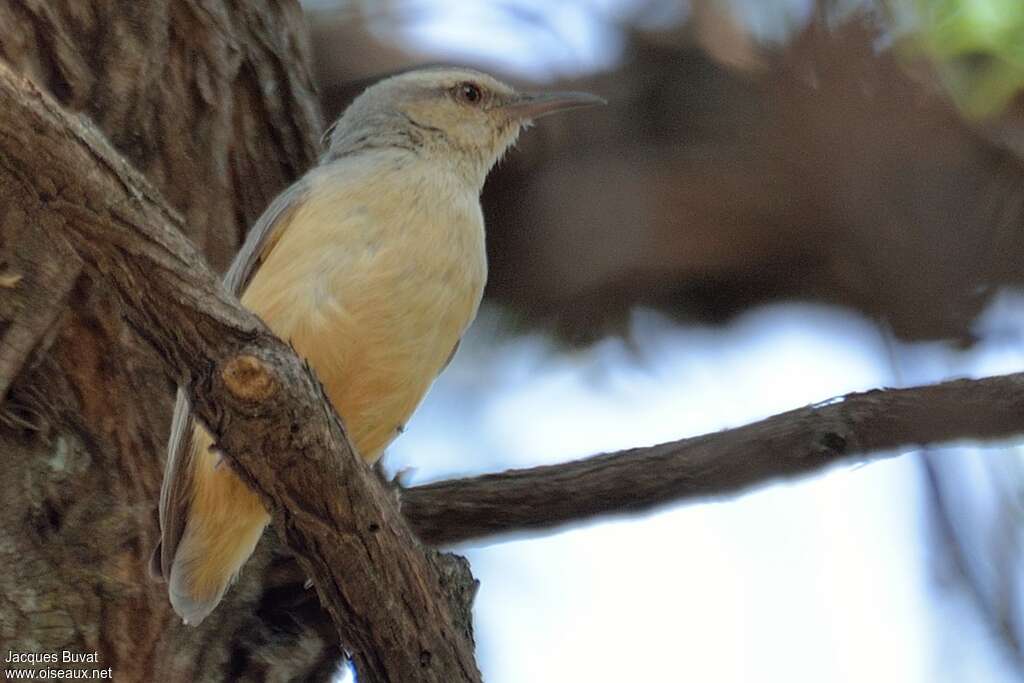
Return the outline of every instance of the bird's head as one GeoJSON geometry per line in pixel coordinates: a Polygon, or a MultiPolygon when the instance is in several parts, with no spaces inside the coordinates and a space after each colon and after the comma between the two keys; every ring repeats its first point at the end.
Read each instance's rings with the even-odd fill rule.
{"type": "Polygon", "coordinates": [[[463,166],[470,177],[482,183],[486,174],[515,140],[522,129],[541,116],[569,109],[603,103],[601,98],[581,92],[522,93],[484,73],[465,68],[442,67],[413,70],[381,81],[364,91],[348,108],[330,132],[328,159],[376,148],[406,148],[416,153],[463,166]]]}

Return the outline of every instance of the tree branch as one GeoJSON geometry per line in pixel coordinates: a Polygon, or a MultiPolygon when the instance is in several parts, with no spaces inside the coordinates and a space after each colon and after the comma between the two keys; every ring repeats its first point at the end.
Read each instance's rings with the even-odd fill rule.
{"type": "Polygon", "coordinates": [[[341,425],[308,367],[255,316],[228,295],[181,232],[182,222],[87,120],[71,117],[44,92],[0,62],[0,181],[20,190],[30,220],[41,233],[66,238],[87,266],[100,272],[121,297],[129,323],[157,349],[171,375],[187,390],[194,410],[217,437],[220,450],[273,513],[275,527],[314,584],[346,647],[352,651],[361,676],[370,681],[479,681],[470,634],[460,627],[435,562],[422,552],[397,510],[396,501],[352,452],[341,425]]]}
{"type": "Polygon", "coordinates": [[[572,462],[413,487],[402,492],[402,512],[422,541],[439,546],[509,532],[544,529],[601,515],[642,512],[668,503],[699,498],[716,498],[750,489],[776,479],[806,474],[839,462],[884,457],[902,448],[966,440],[990,440],[1024,434],[1024,373],[973,380],[958,380],[930,386],[860,392],[780,414],[742,427],[645,448],[630,449],[572,462]]]}

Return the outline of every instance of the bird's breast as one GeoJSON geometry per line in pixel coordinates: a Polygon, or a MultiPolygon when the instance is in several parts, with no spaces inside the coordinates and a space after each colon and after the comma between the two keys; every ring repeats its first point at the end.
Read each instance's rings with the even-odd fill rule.
{"type": "Polygon", "coordinates": [[[317,195],[297,212],[245,291],[243,303],[262,317],[276,334],[291,342],[300,354],[308,359],[343,421],[356,448],[366,460],[374,460],[402,428],[446,362],[476,312],[486,278],[483,225],[476,196],[462,208],[451,202],[434,210],[415,197],[386,193],[369,197],[317,195]]]}

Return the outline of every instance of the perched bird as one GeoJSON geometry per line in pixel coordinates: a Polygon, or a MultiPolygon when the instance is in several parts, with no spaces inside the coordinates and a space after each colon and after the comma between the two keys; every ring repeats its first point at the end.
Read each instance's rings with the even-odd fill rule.
{"type": "MultiPolygon", "coordinates": [[[[488,172],[531,120],[550,113],[603,101],[586,93],[524,94],[481,72],[459,68],[432,68],[408,72],[376,83],[357,98],[326,135],[328,145],[319,163],[275,200],[255,225],[226,276],[226,286],[311,364],[344,424],[357,453],[368,463],[375,462],[407,421],[438,374],[445,368],[477,311],[487,274],[484,227],[479,197],[488,172]]],[[[179,389],[160,501],[161,542],[154,554],[154,570],[167,580],[171,604],[187,624],[199,624],[213,609],[252,552],[270,518],[257,496],[226,466],[221,466],[210,434],[190,418],[188,403],[179,389]]]]}

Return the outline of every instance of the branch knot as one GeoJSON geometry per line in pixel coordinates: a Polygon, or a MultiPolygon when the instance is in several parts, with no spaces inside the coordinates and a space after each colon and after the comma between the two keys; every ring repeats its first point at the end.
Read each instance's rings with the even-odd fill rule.
{"type": "Polygon", "coordinates": [[[254,356],[245,354],[235,356],[226,363],[221,373],[221,377],[226,387],[236,398],[250,402],[261,402],[271,397],[277,392],[279,385],[265,364],[254,356]]]}

